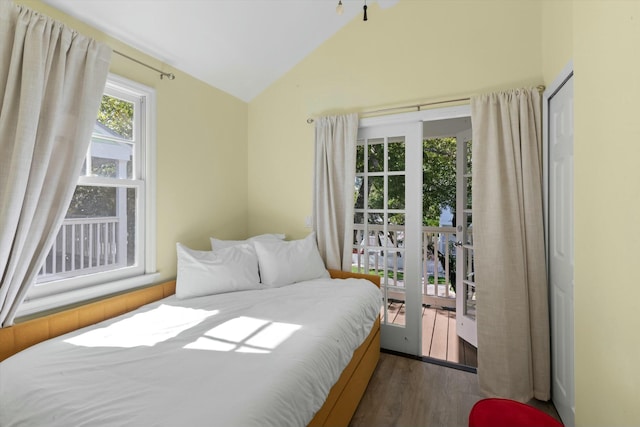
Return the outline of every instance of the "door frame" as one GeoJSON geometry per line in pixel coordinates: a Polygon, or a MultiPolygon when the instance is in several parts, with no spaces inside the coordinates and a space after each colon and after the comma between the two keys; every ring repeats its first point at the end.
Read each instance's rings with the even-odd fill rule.
{"type": "Polygon", "coordinates": [[[368,127],[415,121],[423,122],[458,118],[471,117],[471,108],[470,104],[457,106],[436,108],[411,112],[361,118],[359,121],[359,128],[368,127]]]}
{"type": "MultiPolygon", "coordinates": [[[[455,106],[445,107],[394,114],[362,118],[359,121],[359,128],[365,128],[398,124],[415,122],[413,123],[420,123],[424,127],[423,122],[436,121],[438,120],[471,117],[471,108],[470,104],[455,106]]],[[[421,312],[410,315],[407,311],[406,316],[407,328],[403,328],[405,332],[410,332],[412,336],[407,336],[404,353],[419,357],[422,356],[422,317],[421,312]],[[414,323],[409,326],[409,322],[414,323]]],[[[422,309],[422,297],[419,302],[407,306],[406,310],[415,310],[422,309]]],[[[384,333],[385,329],[381,327],[381,333],[384,333]]]]}

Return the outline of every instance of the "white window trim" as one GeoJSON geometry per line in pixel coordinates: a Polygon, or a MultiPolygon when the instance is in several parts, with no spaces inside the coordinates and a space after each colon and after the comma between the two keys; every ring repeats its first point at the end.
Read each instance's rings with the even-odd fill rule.
{"type": "Polygon", "coordinates": [[[143,195],[145,203],[144,218],[138,218],[138,223],[144,227],[144,242],[137,242],[145,245],[144,260],[144,270],[137,275],[131,276],[131,271],[126,269],[117,270],[109,272],[109,278],[105,281],[104,274],[96,273],[45,284],[30,289],[27,297],[20,307],[17,313],[18,320],[22,317],[79,303],[147,285],[152,283],[160,276],[156,271],[156,135],[155,127],[156,119],[156,95],[154,89],[114,74],[109,73],[105,89],[113,85],[121,92],[127,92],[122,86],[131,88],[131,93],[137,96],[142,95],[144,99],[142,106],[145,112],[141,127],[141,131],[145,139],[145,150],[141,154],[141,174],[145,179],[145,190],[143,195]],[[82,287],[78,287],[81,282],[82,287]]]}

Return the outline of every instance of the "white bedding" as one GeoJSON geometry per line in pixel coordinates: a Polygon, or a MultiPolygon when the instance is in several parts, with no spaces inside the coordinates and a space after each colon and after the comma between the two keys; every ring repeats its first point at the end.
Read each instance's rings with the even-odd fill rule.
{"type": "Polygon", "coordinates": [[[304,426],[312,419],[350,359],[354,350],[364,341],[378,315],[381,303],[379,289],[370,282],[360,279],[335,280],[318,279],[279,288],[245,291],[181,300],[172,296],[120,317],[41,343],[0,363],[0,427],[25,426],[70,427],[89,426],[304,426]]]}

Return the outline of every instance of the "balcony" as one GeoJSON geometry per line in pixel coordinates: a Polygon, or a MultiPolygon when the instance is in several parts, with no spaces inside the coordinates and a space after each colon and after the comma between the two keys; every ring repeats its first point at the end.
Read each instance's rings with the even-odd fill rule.
{"type": "MultiPolygon", "coordinates": [[[[382,276],[382,284],[386,287],[387,295],[390,300],[404,301],[404,226],[388,225],[386,237],[382,225],[367,225],[368,238],[365,246],[364,225],[358,223],[354,228],[355,241],[352,258],[352,271],[365,272],[382,276]]],[[[423,305],[455,308],[455,253],[454,244],[456,240],[455,227],[426,227],[422,227],[422,278],[421,282],[423,305]]]]}
{"type": "MultiPolygon", "coordinates": [[[[456,335],[456,300],[455,241],[456,243],[455,227],[422,227],[422,255],[421,259],[422,273],[421,281],[422,297],[422,355],[431,358],[475,368],[477,364],[477,349],[456,335]]],[[[387,294],[387,305],[381,309],[382,319],[387,314],[387,324],[405,325],[404,241],[404,227],[388,225],[386,236],[382,225],[378,226],[368,224],[367,229],[368,238],[365,239],[364,225],[356,225],[352,259],[352,271],[381,275],[382,288],[387,294]]],[[[467,302],[470,306],[475,306],[475,295],[469,295],[467,302]]],[[[466,270],[472,273],[473,267],[471,259],[466,270]]]]}
{"type": "Polygon", "coordinates": [[[38,283],[53,281],[83,274],[88,274],[100,272],[126,266],[127,262],[127,253],[126,222],[120,217],[95,217],[93,218],[65,219],[37,277],[38,283]]]}

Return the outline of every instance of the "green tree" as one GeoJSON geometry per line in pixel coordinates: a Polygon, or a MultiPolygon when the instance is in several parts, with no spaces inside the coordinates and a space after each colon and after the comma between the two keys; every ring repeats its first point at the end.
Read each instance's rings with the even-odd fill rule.
{"type": "MultiPolygon", "coordinates": [[[[431,138],[423,140],[423,159],[422,163],[423,173],[423,205],[422,216],[424,226],[439,226],[441,211],[448,207],[455,212],[456,202],[456,159],[457,143],[456,138],[431,138]]],[[[385,159],[387,164],[387,209],[405,210],[405,173],[406,165],[404,141],[390,139],[387,145],[386,160],[383,143],[367,144],[367,170],[368,174],[385,171],[385,159]]],[[[371,209],[384,209],[384,176],[366,176],[368,182],[367,207],[371,209]]],[[[354,196],[355,208],[364,208],[365,194],[365,184],[362,178],[356,180],[356,190],[354,196]]],[[[368,219],[364,218],[362,213],[356,213],[353,220],[357,223],[365,223],[384,224],[383,214],[370,213],[368,219]]],[[[357,149],[356,162],[356,172],[364,173],[365,169],[365,146],[359,145],[357,149]]],[[[427,242],[427,248],[444,269],[445,257],[435,248],[435,242],[427,242]]],[[[405,216],[401,214],[390,214],[387,220],[389,224],[405,225],[405,216]]],[[[455,287],[455,256],[449,256],[450,283],[455,287]]],[[[383,245],[384,235],[378,234],[378,244],[383,245]]],[[[394,232],[386,237],[393,242],[394,232]]],[[[354,232],[354,242],[358,238],[356,230],[354,232]]]]}
{"type": "Polygon", "coordinates": [[[124,139],[131,140],[133,133],[133,122],[134,108],[133,103],[113,97],[107,95],[103,95],[97,118],[97,121],[112,131],[119,135],[124,139]]]}
{"type": "Polygon", "coordinates": [[[434,138],[423,140],[423,224],[427,226],[439,226],[441,210],[449,206],[455,213],[456,201],[456,138],[434,138]]]}
{"type": "MultiPolygon", "coordinates": [[[[456,138],[433,138],[423,140],[423,224],[429,226],[438,226],[441,210],[448,207],[455,211],[456,201],[456,138]]],[[[389,175],[387,183],[388,189],[388,209],[405,209],[405,174],[389,175]]],[[[387,167],[389,172],[401,172],[405,170],[405,146],[403,142],[389,142],[387,152],[387,167]]],[[[368,180],[368,208],[375,209],[384,209],[384,177],[370,176],[368,180]]],[[[384,146],[380,144],[371,144],[367,146],[368,162],[368,173],[382,172],[384,168],[384,146]]],[[[361,180],[356,183],[356,190],[354,196],[355,208],[364,208],[365,183],[361,180]]],[[[356,172],[364,172],[364,146],[357,146],[356,172]]],[[[404,215],[392,215],[389,219],[389,223],[404,225],[404,215]]],[[[370,221],[377,223],[382,223],[381,215],[373,215],[370,221]]],[[[363,222],[362,214],[356,214],[356,222],[363,222]]]]}
{"type": "Polygon", "coordinates": [[[112,217],[116,215],[116,210],[115,199],[116,189],[112,187],[84,186],[76,186],[73,198],[66,215],[67,218],[81,218],[104,217],[112,217]]]}
{"type": "MultiPolygon", "coordinates": [[[[89,186],[77,186],[66,216],[68,218],[107,217],[115,215],[115,188],[111,187],[89,186]]],[[[133,133],[133,125],[134,105],[130,102],[111,96],[103,95],[96,121],[101,124],[122,139],[131,140],[133,133]]],[[[106,177],[116,177],[116,162],[111,159],[105,159],[93,157],[91,163],[91,169],[90,174],[106,177]]]]}

